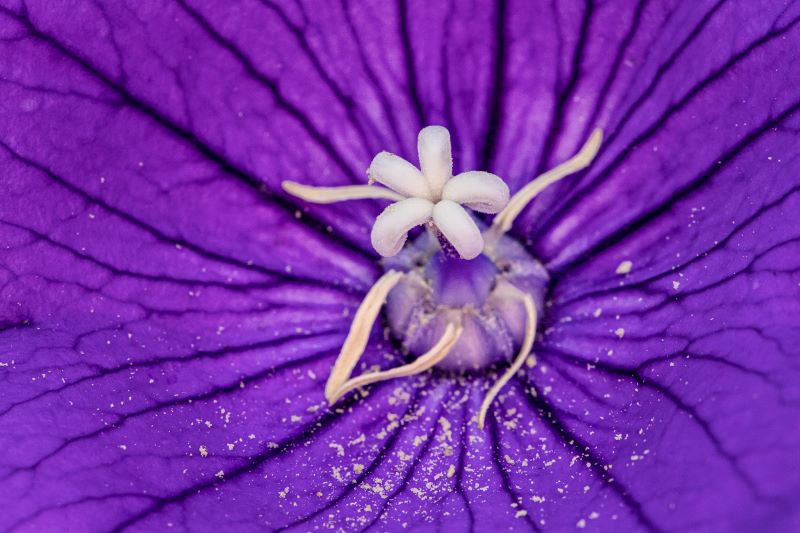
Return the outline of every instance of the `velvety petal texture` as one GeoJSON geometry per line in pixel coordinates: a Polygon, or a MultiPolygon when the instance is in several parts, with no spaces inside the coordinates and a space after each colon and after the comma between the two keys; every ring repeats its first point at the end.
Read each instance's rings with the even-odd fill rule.
{"type": "MultiPolygon", "coordinates": [[[[800,529],[800,125],[800,2],[739,0],[479,1],[191,1],[70,2],[2,0],[0,15],[0,531],[269,531],[360,530],[391,531],[795,531],[800,529]],[[541,172],[573,155],[596,126],[604,129],[605,140],[592,167],[549,188],[518,218],[511,234],[546,265],[552,279],[534,350],[538,362],[512,380],[493,405],[483,431],[474,420],[493,373],[459,376],[439,371],[377,384],[329,409],[323,388],[359,302],[382,271],[370,231],[385,202],[371,200],[325,205],[303,204],[280,189],[284,180],[319,186],[362,185],[374,155],[386,150],[412,162],[423,151],[422,170],[443,174],[452,162],[436,155],[451,145],[455,172],[475,169],[502,177],[513,193],[541,172]],[[446,126],[452,136],[419,139],[419,130],[431,124],[446,126]]],[[[355,374],[407,360],[380,320],[355,374]]],[[[428,190],[422,174],[386,161],[374,178],[403,194],[428,190]]]]}

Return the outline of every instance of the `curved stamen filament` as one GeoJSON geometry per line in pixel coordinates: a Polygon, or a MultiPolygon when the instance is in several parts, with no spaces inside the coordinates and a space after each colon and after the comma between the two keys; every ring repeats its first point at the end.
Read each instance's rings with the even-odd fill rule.
{"type": "Polygon", "coordinates": [[[285,191],[292,195],[312,203],[325,204],[338,202],[342,201],[364,199],[384,199],[394,201],[399,201],[405,198],[401,195],[391,190],[382,187],[367,185],[361,185],[330,187],[325,187],[309,186],[290,181],[283,181],[281,185],[285,191]]]}
{"type": "Polygon", "coordinates": [[[603,132],[599,128],[594,130],[587,141],[576,155],[536,178],[516,193],[510,200],[506,207],[494,218],[491,228],[485,232],[484,239],[487,249],[493,246],[501,236],[511,228],[516,218],[533,199],[550,185],[589,166],[597,154],[603,138],[603,132]]]}
{"type": "Polygon", "coordinates": [[[507,287],[513,290],[513,294],[520,299],[526,310],[526,322],[524,339],[518,354],[509,368],[492,386],[484,398],[478,414],[478,424],[479,428],[483,429],[487,413],[490,406],[501,390],[520,369],[530,353],[533,345],[536,334],[537,318],[537,312],[531,296],[523,292],[508,284],[507,287]]]}
{"type": "Polygon", "coordinates": [[[394,378],[412,376],[423,372],[434,366],[448,355],[459,339],[463,331],[463,327],[459,324],[449,323],[440,339],[429,351],[412,362],[390,370],[367,373],[348,380],[331,396],[327,398],[330,404],[334,404],[345,395],[354,389],[378,382],[394,378]]]}
{"type": "Polygon", "coordinates": [[[340,351],[325,387],[325,396],[329,399],[337,392],[348,379],[358,361],[363,354],[373,326],[389,292],[394,288],[404,275],[402,272],[391,270],[385,273],[371,288],[358,308],[349,332],[340,351]]]}

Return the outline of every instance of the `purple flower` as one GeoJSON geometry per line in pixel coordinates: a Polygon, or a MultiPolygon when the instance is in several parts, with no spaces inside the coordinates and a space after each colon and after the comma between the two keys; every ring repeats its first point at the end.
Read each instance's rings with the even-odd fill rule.
{"type": "MultiPolygon", "coordinates": [[[[799,2],[772,1],[442,2],[264,2],[3,3],[0,7],[0,288],[0,529],[25,531],[186,530],[427,530],[788,531],[800,529],[800,142],[799,2]],[[530,258],[525,294],[534,295],[538,324],[532,359],[498,392],[480,429],[477,417],[485,397],[523,341],[524,320],[510,325],[507,346],[479,332],[451,366],[369,385],[328,406],[324,387],[360,303],[385,268],[413,268],[412,255],[432,241],[413,229],[403,253],[383,261],[371,246],[370,231],[386,200],[320,205],[304,203],[280,188],[283,181],[326,187],[364,184],[370,160],[384,150],[416,163],[416,134],[431,123],[449,128],[455,171],[488,171],[504,179],[513,195],[539,174],[571,158],[598,127],[606,136],[590,168],[551,186],[520,213],[503,243],[506,258],[530,258]]],[[[447,324],[435,316],[416,337],[403,325],[419,295],[410,284],[390,298],[353,375],[399,367],[429,347],[447,324]]],[[[427,272],[435,304],[485,292],[498,264],[432,262],[427,272]]]]}

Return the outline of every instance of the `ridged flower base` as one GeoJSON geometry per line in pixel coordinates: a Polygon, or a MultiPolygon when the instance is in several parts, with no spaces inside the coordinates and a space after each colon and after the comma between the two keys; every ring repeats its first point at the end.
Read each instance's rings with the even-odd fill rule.
{"type": "Polygon", "coordinates": [[[438,363],[437,367],[452,370],[476,370],[498,362],[511,360],[523,341],[527,314],[514,288],[531,296],[541,317],[543,309],[543,300],[549,278],[545,268],[516,241],[503,235],[489,255],[483,254],[473,260],[467,261],[443,251],[436,240],[426,231],[396,256],[384,260],[384,269],[405,272],[405,276],[389,294],[387,300],[387,312],[391,332],[411,354],[416,356],[426,353],[438,342],[448,324],[461,323],[464,331],[450,354],[438,363]]]}

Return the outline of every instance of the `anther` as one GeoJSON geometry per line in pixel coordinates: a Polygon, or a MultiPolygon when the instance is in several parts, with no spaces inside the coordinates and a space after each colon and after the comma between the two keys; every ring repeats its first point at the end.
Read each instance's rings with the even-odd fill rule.
{"type": "Polygon", "coordinates": [[[501,390],[520,369],[530,354],[532,349],[536,334],[537,318],[537,314],[535,305],[531,296],[521,291],[509,283],[505,282],[501,290],[507,291],[522,303],[526,312],[526,321],[524,339],[519,351],[512,364],[506,371],[492,386],[487,393],[482,402],[478,415],[478,424],[479,428],[483,429],[487,413],[490,406],[501,390]]]}
{"type": "Polygon", "coordinates": [[[514,195],[503,210],[494,218],[491,228],[483,234],[487,250],[492,248],[503,234],[510,230],[516,218],[534,198],[552,184],[589,166],[599,151],[603,136],[602,130],[598,128],[594,130],[579,152],[571,158],[537,177],[514,195]]]}
{"type": "Polygon", "coordinates": [[[358,308],[349,332],[340,351],[325,387],[325,396],[329,401],[347,380],[364,351],[373,326],[389,292],[400,281],[404,274],[396,271],[388,271],[373,285],[358,308]]]}
{"type": "Polygon", "coordinates": [[[335,403],[342,397],[353,390],[370,384],[400,377],[412,376],[423,372],[431,368],[446,357],[457,343],[463,332],[463,328],[460,324],[450,323],[437,343],[427,352],[410,363],[389,370],[366,373],[350,379],[341,385],[337,391],[327,398],[331,405],[335,403]]]}

